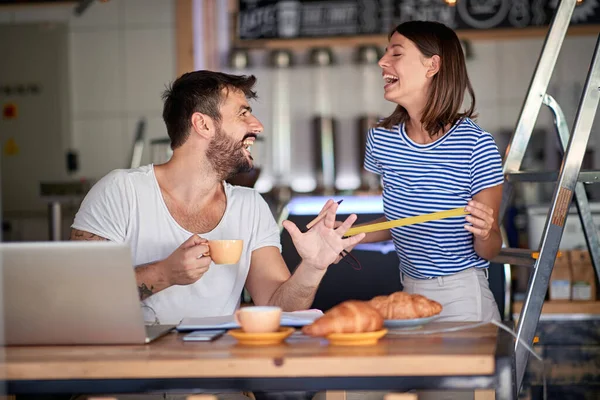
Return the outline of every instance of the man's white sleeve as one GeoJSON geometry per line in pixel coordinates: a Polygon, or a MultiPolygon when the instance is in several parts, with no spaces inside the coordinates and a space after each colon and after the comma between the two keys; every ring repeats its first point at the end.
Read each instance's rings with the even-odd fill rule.
{"type": "Polygon", "coordinates": [[[93,186],[84,199],[71,227],[75,229],[88,232],[118,243],[126,242],[126,240],[130,217],[133,207],[135,197],[133,187],[125,171],[116,169],[104,177],[93,186]]]}

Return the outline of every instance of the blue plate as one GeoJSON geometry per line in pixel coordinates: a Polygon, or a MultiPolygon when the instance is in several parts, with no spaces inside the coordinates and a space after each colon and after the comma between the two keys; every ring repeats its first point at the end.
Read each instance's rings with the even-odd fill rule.
{"type": "Polygon", "coordinates": [[[398,328],[408,328],[412,327],[413,328],[421,326],[426,324],[438,318],[440,315],[436,315],[424,318],[412,319],[384,320],[384,326],[391,329],[398,328]]]}

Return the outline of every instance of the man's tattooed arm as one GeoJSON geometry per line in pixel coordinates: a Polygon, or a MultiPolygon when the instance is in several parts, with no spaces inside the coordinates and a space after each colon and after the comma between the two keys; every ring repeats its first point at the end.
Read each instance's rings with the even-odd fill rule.
{"type": "Polygon", "coordinates": [[[162,272],[161,262],[156,262],[138,266],[135,269],[136,279],[140,300],[144,300],[170,286],[170,284],[166,281],[162,272]]]}
{"type": "Polygon", "coordinates": [[[70,240],[79,241],[108,241],[108,239],[102,237],[85,231],[75,229],[71,229],[70,240]]]}
{"type": "Polygon", "coordinates": [[[145,283],[141,283],[138,287],[139,294],[140,300],[144,300],[154,294],[153,290],[154,286],[151,285],[149,289],[145,283]]]}

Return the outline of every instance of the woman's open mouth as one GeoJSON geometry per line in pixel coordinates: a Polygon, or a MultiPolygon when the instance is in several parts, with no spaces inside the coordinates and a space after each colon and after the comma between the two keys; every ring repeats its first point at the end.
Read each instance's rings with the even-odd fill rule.
{"type": "Polygon", "coordinates": [[[383,74],[383,78],[385,83],[387,83],[384,85],[384,89],[387,89],[397,82],[399,79],[397,76],[389,74],[383,74]]]}

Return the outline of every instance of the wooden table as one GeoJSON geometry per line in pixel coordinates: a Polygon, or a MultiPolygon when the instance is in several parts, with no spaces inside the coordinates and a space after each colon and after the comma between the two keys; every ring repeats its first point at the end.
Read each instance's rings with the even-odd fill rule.
{"type": "MultiPolygon", "coordinates": [[[[496,389],[496,399],[515,399],[512,359],[514,344],[511,336],[491,325],[456,332],[421,335],[424,328],[415,329],[408,335],[390,332],[373,347],[348,347],[330,346],[326,340],[309,338],[297,332],[280,345],[263,347],[244,347],[227,335],[211,343],[182,342],[182,334],[172,333],[149,345],[125,346],[67,346],[5,347],[5,360],[0,363],[0,378],[6,378],[8,394],[75,393],[136,393],[141,392],[197,389],[216,390],[278,391],[295,390],[315,391],[320,390],[384,390],[397,391],[413,389],[496,389]]],[[[468,323],[432,323],[426,326],[427,330],[460,326],[468,323]]]]}

